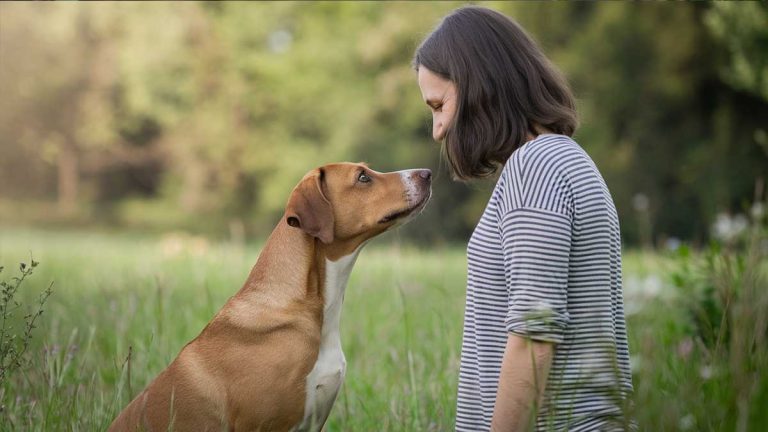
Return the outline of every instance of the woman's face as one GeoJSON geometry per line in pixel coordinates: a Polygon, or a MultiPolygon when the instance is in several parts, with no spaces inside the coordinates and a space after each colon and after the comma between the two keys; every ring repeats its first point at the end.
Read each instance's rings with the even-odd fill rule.
{"type": "Polygon", "coordinates": [[[432,133],[434,141],[442,141],[455,116],[457,99],[456,85],[451,81],[443,78],[428,69],[422,65],[418,66],[418,83],[425,103],[429,106],[432,113],[433,123],[432,133]]]}

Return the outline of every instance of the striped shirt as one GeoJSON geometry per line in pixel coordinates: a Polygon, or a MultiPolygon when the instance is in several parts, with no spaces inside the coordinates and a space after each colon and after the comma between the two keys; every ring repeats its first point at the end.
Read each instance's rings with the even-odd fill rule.
{"type": "Polygon", "coordinates": [[[503,354],[509,333],[555,344],[544,400],[536,419],[537,430],[595,431],[593,430],[625,430],[623,410],[632,390],[622,291],[620,230],[616,210],[604,180],[591,159],[579,145],[567,136],[546,133],[526,143],[514,152],[505,165],[487,206],[467,245],[468,277],[458,393],[456,431],[488,431],[491,424],[503,354]]]}

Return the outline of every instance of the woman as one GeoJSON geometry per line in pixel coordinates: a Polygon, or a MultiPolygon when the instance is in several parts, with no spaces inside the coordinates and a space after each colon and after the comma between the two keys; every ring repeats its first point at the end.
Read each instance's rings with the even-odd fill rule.
{"type": "Polygon", "coordinates": [[[422,95],[433,114],[433,138],[442,144],[455,178],[465,180],[486,177],[501,169],[498,182],[468,244],[468,277],[458,393],[456,429],[460,431],[525,431],[535,424],[537,430],[625,430],[630,424],[624,414],[632,389],[622,294],[619,222],[610,193],[590,157],[571,138],[578,124],[571,89],[531,39],[515,22],[495,11],[478,7],[464,7],[449,14],[416,50],[414,62],[422,95]]]}

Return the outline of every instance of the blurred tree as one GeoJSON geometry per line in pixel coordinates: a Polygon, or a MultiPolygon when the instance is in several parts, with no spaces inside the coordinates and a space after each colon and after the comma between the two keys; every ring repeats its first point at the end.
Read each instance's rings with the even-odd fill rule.
{"type": "Polygon", "coordinates": [[[39,165],[51,164],[56,168],[55,189],[60,213],[72,216],[80,200],[83,176],[96,176],[114,165],[128,163],[145,164],[148,159],[132,149],[122,138],[115,98],[119,78],[115,56],[119,35],[112,31],[111,20],[117,17],[117,11],[108,7],[81,8],[70,5],[15,4],[3,7],[0,40],[7,41],[0,45],[0,85],[4,95],[0,121],[4,148],[10,156],[2,168],[7,175],[2,192],[13,196],[22,184],[30,186],[32,190],[40,190],[44,186],[34,184],[47,176],[30,176],[30,167],[34,173],[45,168],[39,165]],[[41,22],[45,24],[45,32],[35,29],[41,22]]]}
{"type": "MultiPolygon", "coordinates": [[[[453,182],[430,136],[430,116],[421,98],[410,63],[415,47],[444,14],[463,3],[342,2],[312,3],[220,3],[164,4],[0,4],[0,196],[18,199],[20,190],[44,200],[57,200],[63,212],[94,210],[93,219],[126,225],[228,232],[235,238],[265,235],[281,212],[290,190],[307,170],[324,163],[342,160],[365,161],[378,171],[425,167],[435,170],[434,199],[421,218],[404,228],[407,237],[426,242],[466,241],[483,209],[495,179],[467,184],[453,182]]],[[[614,195],[629,245],[670,236],[703,240],[716,211],[737,210],[751,195],[755,178],[765,177],[768,147],[766,84],[766,7],[763,3],[736,4],[529,3],[487,3],[519,21],[531,33],[574,86],[583,123],[576,138],[595,159],[614,195]]]]}
{"type": "Polygon", "coordinates": [[[725,80],[735,88],[751,92],[768,101],[768,5],[764,2],[754,2],[741,4],[722,2],[717,2],[712,4],[705,14],[705,23],[712,34],[728,51],[727,60],[720,63],[719,69],[725,80]]]}

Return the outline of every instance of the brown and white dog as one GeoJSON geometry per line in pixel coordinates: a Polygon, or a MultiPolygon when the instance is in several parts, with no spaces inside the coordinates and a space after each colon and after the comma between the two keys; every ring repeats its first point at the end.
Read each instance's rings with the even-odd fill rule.
{"type": "Polygon", "coordinates": [[[342,302],[349,275],[362,246],[371,238],[411,218],[424,207],[431,194],[431,171],[422,169],[387,173],[375,172],[363,164],[340,163],[323,166],[308,173],[292,192],[283,218],[271,234],[243,287],[228,301],[197,337],[183,348],[176,359],[129,404],[111,424],[109,431],[319,431],[325,423],[344,379],[346,367],[339,331],[342,302]]]}

